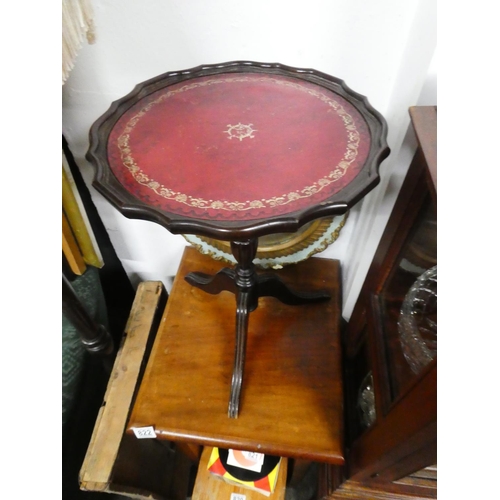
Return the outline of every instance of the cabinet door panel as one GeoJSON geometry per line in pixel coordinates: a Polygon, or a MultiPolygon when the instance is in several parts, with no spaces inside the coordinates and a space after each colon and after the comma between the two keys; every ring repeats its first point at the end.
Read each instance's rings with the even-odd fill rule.
{"type": "Polygon", "coordinates": [[[385,361],[387,390],[390,404],[400,397],[425,366],[437,356],[437,247],[436,212],[430,197],[427,197],[414,225],[399,254],[395,264],[377,296],[374,307],[378,308],[377,314],[385,361]]]}
{"type": "Polygon", "coordinates": [[[435,130],[436,110],[428,108],[417,113],[416,129],[419,146],[411,164],[374,258],[345,333],[346,399],[346,415],[349,434],[346,468],[346,480],[337,490],[340,496],[351,488],[387,492],[404,495],[416,492],[424,497],[436,497],[435,480],[418,476],[420,470],[436,463],[437,379],[437,222],[435,182],[430,176],[430,162],[435,154],[435,130]]]}

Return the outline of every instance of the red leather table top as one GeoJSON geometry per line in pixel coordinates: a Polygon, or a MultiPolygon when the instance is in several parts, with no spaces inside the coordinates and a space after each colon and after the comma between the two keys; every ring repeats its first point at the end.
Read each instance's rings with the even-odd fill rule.
{"type": "Polygon", "coordinates": [[[107,150],[109,166],[122,185],[143,202],[167,212],[203,220],[242,221],[256,220],[289,213],[319,204],[339,191],[353,180],[363,167],[370,150],[370,134],[366,122],[354,106],[332,91],[309,82],[285,76],[244,73],[234,73],[199,77],[165,87],[143,98],[122,114],[109,135],[107,150]]]}

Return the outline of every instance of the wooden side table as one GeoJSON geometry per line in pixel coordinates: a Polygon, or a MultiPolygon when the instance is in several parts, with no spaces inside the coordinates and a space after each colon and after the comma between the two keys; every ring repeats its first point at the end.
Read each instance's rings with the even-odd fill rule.
{"type": "Polygon", "coordinates": [[[279,271],[279,275],[286,284],[302,283],[306,286],[326,289],[332,298],[326,302],[295,307],[286,306],[274,298],[263,298],[250,320],[247,350],[246,384],[242,396],[242,412],[238,419],[228,422],[226,411],[229,381],[231,377],[234,346],[229,341],[233,328],[231,311],[234,306],[234,297],[226,291],[212,296],[190,286],[182,277],[187,270],[195,268],[207,273],[217,272],[223,265],[189,247],[183,256],[127,426],[127,433],[132,434],[134,428],[152,426],[159,440],[181,441],[225,448],[233,448],[293,458],[300,458],[340,465],[344,464],[343,441],[343,397],[341,369],[340,322],[340,267],[338,261],[314,258],[279,271]]]}

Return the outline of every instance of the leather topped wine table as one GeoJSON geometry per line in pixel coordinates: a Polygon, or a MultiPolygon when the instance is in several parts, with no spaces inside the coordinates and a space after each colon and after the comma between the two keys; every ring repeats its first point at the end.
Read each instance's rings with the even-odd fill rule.
{"type": "Polygon", "coordinates": [[[127,217],[144,219],[159,223],[175,234],[193,234],[229,241],[237,264],[234,269],[224,268],[214,276],[192,271],[185,277],[191,285],[214,295],[228,290],[236,295],[236,343],[228,413],[232,418],[238,417],[245,356],[249,314],[257,308],[260,297],[274,297],[290,306],[328,300],[328,294],[320,290],[295,291],[303,285],[287,286],[274,274],[258,275],[253,264],[260,236],[296,231],[303,225],[317,218],[343,214],[379,183],[378,167],[390,152],[386,143],[387,126],[383,118],[364,97],[348,88],[342,80],[314,70],[293,68],[284,65],[238,61],[167,73],[137,85],[131,93],[112,104],[110,108],[91,128],[88,158],[96,168],[95,187],[127,217]]]}

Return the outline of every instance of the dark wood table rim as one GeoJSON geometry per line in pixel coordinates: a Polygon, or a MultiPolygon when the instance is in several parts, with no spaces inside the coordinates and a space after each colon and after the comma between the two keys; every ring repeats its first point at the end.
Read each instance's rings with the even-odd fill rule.
{"type": "Polygon", "coordinates": [[[168,72],[139,84],[127,95],[113,103],[108,110],[92,125],[89,136],[90,145],[86,158],[95,167],[96,173],[93,186],[104,196],[126,217],[147,220],[158,223],[174,234],[194,234],[229,241],[245,240],[280,232],[295,232],[303,225],[317,218],[343,214],[360,200],[379,183],[379,166],[389,154],[386,138],[387,134],[387,125],[382,115],[373,108],[365,97],[352,90],[340,79],[312,69],[300,69],[277,63],[262,63],[246,61],[234,61],[220,64],[204,65],[181,71],[168,72]],[[371,137],[371,145],[368,157],[363,168],[353,182],[327,200],[315,206],[284,215],[263,220],[235,221],[223,221],[201,220],[165,212],[159,209],[148,205],[131,194],[123,187],[110,170],[107,160],[107,144],[110,133],[120,117],[132,106],[150,94],[168,86],[199,77],[228,73],[258,73],[268,75],[280,75],[314,83],[339,95],[355,107],[366,121],[371,137]]]}

